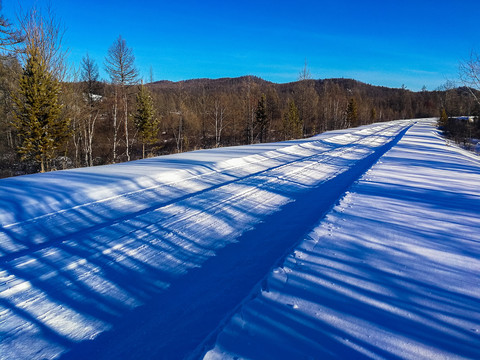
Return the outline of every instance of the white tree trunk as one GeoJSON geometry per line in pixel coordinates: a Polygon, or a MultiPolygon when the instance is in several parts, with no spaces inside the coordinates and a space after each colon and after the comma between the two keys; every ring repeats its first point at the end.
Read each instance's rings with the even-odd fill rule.
{"type": "Polygon", "coordinates": [[[126,151],[127,161],[130,161],[129,144],[128,122],[128,110],[127,95],[125,89],[124,90],[124,127],[125,135],[126,151]]]}
{"type": "Polygon", "coordinates": [[[116,161],[117,155],[117,137],[118,133],[117,124],[117,109],[118,103],[117,105],[118,99],[117,94],[117,90],[115,90],[114,110],[113,117],[113,125],[114,129],[113,142],[113,163],[117,162],[116,161]]]}

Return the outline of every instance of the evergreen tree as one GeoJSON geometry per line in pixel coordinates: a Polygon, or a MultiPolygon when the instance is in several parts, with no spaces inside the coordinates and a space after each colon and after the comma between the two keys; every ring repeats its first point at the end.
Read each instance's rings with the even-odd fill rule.
{"type": "Polygon", "coordinates": [[[152,98],[149,92],[142,83],[139,91],[136,96],[136,113],[133,115],[134,123],[142,139],[142,155],[145,159],[145,144],[151,144],[156,141],[159,129],[159,124],[155,116],[152,98]]]}
{"type": "Polygon", "coordinates": [[[292,100],[291,107],[291,113],[292,131],[293,129],[292,134],[295,139],[299,139],[303,137],[303,122],[299,115],[299,111],[294,102],[292,100]]]}
{"type": "Polygon", "coordinates": [[[440,117],[438,121],[438,127],[441,129],[446,130],[448,122],[448,117],[445,109],[443,108],[442,108],[440,117]]]}
{"type": "Polygon", "coordinates": [[[370,117],[370,122],[372,123],[376,121],[377,119],[377,113],[375,107],[373,107],[371,108],[370,117]]]}
{"type": "Polygon", "coordinates": [[[260,141],[261,143],[265,141],[266,138],[267,122],[266,95],[264,94],[263,93],[258,103],[256,111],[256,121],[259,127],[259,131],[260,141]]]}
{"type": "Polygon", "coordinates": [[[298,108],[295,104],[294,100],[290,100],[288,107],[288,111],[284,114],[284,129],[285,139],[298,139],[302,137],[302,128],[303,124],[299,116],[298,108]]]}
{"type": "Polygon", "coordinates": [[[61,107],[58,100],[60,89],[59,83],[49,70],[44,58],[41,54],[39,48],[35,46],[28,46],[27,51],[27,60],[20,80],[18,92],[14,95],[15,111],[14,126],[18,132],[20,143],[18,150],[22,160],[33,160],[39,163],[41,172],[45,172],[48,162],[56,156],[56,151],[62,146],[69,136],[69,119],[60,117],[61,107]]]}
{"type": "Polygon", "coordinates": [[[347,106],[346,116],[347,122],[347,124],[351,127],[356,127],[358,124],[358,113],[357,104],[354,98],[351,98],[347,106]]]}

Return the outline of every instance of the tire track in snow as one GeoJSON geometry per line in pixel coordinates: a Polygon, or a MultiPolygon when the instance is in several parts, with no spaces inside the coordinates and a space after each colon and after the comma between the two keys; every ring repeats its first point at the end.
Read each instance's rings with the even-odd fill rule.
{"type": "MultiPolygon", "coordinates": [[[[147,334],[154,334],[160,341],[156,340],[136,351],[130,358],[158,357],[180,359],[187,355],[213,331],[223,319],[228,316],[251,290],[256,281],[251,275],[262,276],[295,242],[289,235],[301,237],[308,228],[302,230],[289,228],[283,235],[284,239],[279,242],[275,238],[278,234],[278,230],[272,227],[272,223],[278,220],[278,214],[274,213],[254,230],[244,234],[237,243],[229,246],[217,252],[215,257],[174,283],[167,293],[162,295],[145,308],[133,312],[132,318],[140,321],[142,329],[139,333],[132,334],[128,331],[132,323],[125,321],[129,326],[117,329],[100,337],[97,344],[83,344],[65,359],[78,359],[91,356],[101,359],[114,358],[128,353],[129,344],[119,344],[115,339],[131,336],[131,344],[138,343],[147,334]],[[263,243],[258,237],[267,236],[272,235],[268,244],[263,243]],[[241,280],[238,273],[246,268],[250,270],[241,280]],[[96,352],[100,348],[109,349],[108,353],[96,352]],[[161,314],[157,317],[151,315],[161,309],[161,314]],[[203,329],[197,329],[200,323],[203,329]],[[204,280],[209,278],[208,285],[204,280]],[[258,258],[262,264],[258,265],[258,258]]],[[[337,178],[331,178],[328,182],[330,194],[323,204],[319,204],[320,209],[328,208],[339,196],[338,192],[346,188],[367,169],[381,154],[374,152],[352,171],[346,170],[343,176],[341,190],[335,186],[337,178]]],[[[310,191],[287,205],[288,209],[282,212],[280,222],[295,221],[292,215],[312,202],[310,191]]],[[[316,222],[320,214],[312,212],[312,223],[316,222]]],[[[378,150],[382,153],[388,150],[389,143],[378,150]]]]}
{"type": "MultiPolygon", "coordinates": [[[[257,176],[266,175],[270,172],[283,169],[295,164],[325,156],[331,151],[335,157],[335,150],[340,149],[339,155],[353,145],[364,139],[365,136],[371,136],[375,134],[362,135],[361,137],[345,144],[327,147],[323,150],[312,155],[296,159],[233,179],[216,184],[210,187],[159,203],[114,219],[110,219],[99,224],[60,236],[56,236],[52,239],[48,238],[49,233],[42,235],[37,234],[33,244],[25,245],[33,232],[29,230],[29,226],[33,226],[33,231],[39,225],[46,229],[59,226],[58,216],[67,216],[71,211],[75,212],[81,209],[99,205],[110,201],[128,198],[132,196],[138,196],[142,193],[150,192],[162,187],[174,187],[183,182],[204,178],[214,175],[219,175],[217,170],[212,172],[191,177],[173,183],[169,183],[131,192],[106,199],[88,203],[40,216],[24,221],[3,226],[3,238],[0,232],[3,247],[7,241],[23,244],[22,249],[8,252],[0,257],[0,263],[11,261],[26,254],[44,249],[55,244],[67,240],[73,236],[79,237],[119,223],[127,221],[162,208],[226,186],[244,181],[257,176]],[[22,233],[26,235],[27,239],[22,238],[22,233]]],[[[386,128],[380,124],[380,134],[387,132],[398,125],[391,125],[386,128]]],[[[282,152],[267,159],[274,160],[287,156],[282,152]]],[[[243,167],[243,165],[222,169],[223,173],[243,167]]],[[[312,143],[316,145],[319,144],[321,149],[326,143],[321,140],[312,143]]],[[[327,140],[333,141],[337,137],[346,137],[342,135],[338,135],[327,140]]],[[[357,136],[356,133],[345,135],[348,136],[357,136]]],[[[360,129],[357,133],[364,131],[360,129]]]]}
{"type": "MultiPolygon", "coordinates": [[[[210,226],[227,227],[221,221],[229,216],[222,213],[233,212],[229,215],[235,221],[240,215],[249,229],[227,229],[234,238],[241,236],[237,241],[244,246],[250,243],[252,234],[258,236],[260,229],[275,231],[270,227],[276,213],[272,210],[265,211],[268,201],[249,201],[257,196],[262,200],[269,199],[262,195],[277,196],[270,206],[285,206],[298,210],[293,204],[298,198],[288,198],[287,194],[281,194],[292,181],[296,181],[309,174],[313,177],[319,175],[315,166],[321,167],[337,161],[347,155],[355,155],[370,143],[375,144],[375,136],[385,135],[384,143],[405,126],[383,124],[370,134],[349,142],[349,135],[338,135],[345,142],[331,150],[309,156],[221,184],[212,189],[201,191],[148,211],[136,212],[93,230],[74,234],[27,251],[19,257],[19,253],[3,260],[0,264],[5,270],[1,273],[5,279],[0,297],[9,302],[10,311],[21,305],[23,309],[33,314],[38,313],[37,305],[49,308],[49,317],[38,321],[67,339],[86,340],[85,336],[96,338],[99,332],[115,329],[112,334],[122,333],[127,336],[131,331],[130,326],[141,321],[147,321],[147,327],[153,326],[149,313],[130,311],[145,302],[157,309],[160,303],[170,311],[163,319],[154,318],[171,330],[175,324],[175,330],[165,336],[171,339],[153,350],[159,352],[190,351],[208,335],[218,324],[213,321],[206,322],[202,332],[192,338],[192,343],[182,351],[171,335],[188,332],[188,326],[172,323],[172,316],[184,319],[192,299],[199,299],[194,308],[201,312],[206,300],[213,300],[207,296],[202,301],[197,295],[200,290],[194,286],[190,291],[191,297],[181,298],[193,278],[199,281],[223,261],[235,255],[235,245],[218,250],[231,243],[221,240],[219,244],[207,244],[208,237],[197,233],[201,241],[193,241],[186,235],[182,241],[182,232],[187,233],[197,226],[210,226]],[[179,272],[168,275],[164,283],[154,277],[144,280],[133,274],[140,266],[154,274],[158,274],[149,267],[159,266],[158,261],[166,263],[165,267],[179,272]],[[123,280],[113,284],[107,271],[120,271],[140,284],[130,284],[123,280]],[[75,291],[71,294],[50,284],[57,277],[60,286],[69,281],[75,291]],[[65,329],[58,331],[58,317],[64,317],[70,313],[73,324],[68,324],[62,319],[65,329]],[[259,215],[269,213],[269,220],[259,217],[250,219],[244,212],[251,205],[250,211],[259,215]],[[95,329],[81,334],[82,329],[68,329],[76,323],[82,323],[95,329]],[[215,254],[220,263],[209,261],[207,267],[203,264],[215,254]],[[193,267],[200,267],[199,271],[182,275],[193,267]],[[94,305],[93,310],[81,304],[85,302],[94,305]],[[62,309],[62,302],[70,307],[69,312],[62,309]],[[153,301],[152,296],[160,291],[160,295],[153,301]],[[196,256],[204,257],[200,260],[190,260],[196,256]],[[97,321],[89,321],[88,317],[96,317],[97,321]],[[128,310],[126,321],[122,312],[128,310]],[[91,299],[85,300],[85,294],[91,295],[91,299]],[[269,224],[263,226],[258,224],[263,221],[269,224]],[[258,227],[254,231],[252,221],[258,227]],[[66,259],[67,254],[75,255],[66,259]]],[[[249,282],[213,319],[223,318],[252,287],[249,282]]],[[[93,342],[82,343],[70,356],[82,355],[89,348],[88,344],[110,343],[111,335],[106,334],[93,342]]],[[[30,326],[16,314],[5,316],[18,325],[17,332],[22,335],[22,328],[30,326]]],[[[385,146],[379,143],[371,147],[372,151],[367,157],[377,154],[385,146]]],[[[281,254],[268,259],[273,261],[284,252],[287,245],[272,244],[281,254]]],[[[70,347],[67,342],[54,351],[60,354],[70,347]]],[[[260,259],[254,256],[244,260],[255,266],[260,259]]],[[[347,172],[349,162],[340,165],[347,172]]],[[[44,352],[53,344],[43,344],[44,352]]],[[[363,161],[357,159],[350,161],[350,165],[363,161]]],[[[312,199],[302,196],[304,202],[308,203],[312,199]]],[[[195,317],[193,324],[204,321],[195,317]]],[[[335,173],[329,173],[330,184],[335,173]]],[[[106,354],[106,358],[111,358],[113,354],[106,354]]],[[[132,346],[132,341],[124,346],[132,346]]],[[[267,268],[273,264],[266,263],[267,268]]]]}
{"type": "MultiPolygon", "coordinates": [[[[220,196],[218,201],[212,201],[208,199],[211,205],[207,205],[197,210],[193,210],[188,206],[184,208],[184,214],[174,213],[167,217],[163,216],[157,220],[165,223],[164,228],[174,228],[185,221],[196,217],[203,213],[215,213],[215,209],[221,209],[247,196],[251,196],[260,189],[267,187],[270,183],[282,179],[277,176],[268,176],[269,172],[277,171],[283,179],[293,174],[304,171],[320,162],[324,165],[348,151],[359,139],[338,148],[329,149],[316,154],[292,161],[262,171],[229,181],[205,190],[187,195],[158,206],[153,206],[146,209],[99,225],[80,232],[61,237],[42,243],[34,245],[27,249],[6,255],[0,258],[0,265],[20,259],[14,266],[21,267],[33,261],[31,259],[21,260],[25,256],[33,253],[47,250],[51,247],[69,240],[73,237],[78,238],[92,236],[102,237],[101,233],[102,229],[116,226],[118,227],[127,222],[133,221],[137,218],[149,217],[152,212],[157,212],[174,204],[184,202],[196,197],[212,198],[212,193],[223,189],[226,194],[232,193],[233,195],[223,199],[220,196]],[[265,178],[258,187],[247,187],[242,191],[227,190],[225,189],[234,185],[260,176],[265,178]],[[294,169],[282,174],[279,170],[289,168],[296,163],[304,163],[311,160],[309,165],[294,169]]],[[[124,230],[120,231],[122,238],[132,237],[131,241],[122,244],[126,247],[136,239],[135,233],[148,232],[152,233],[152,225],[147,225],[142,228],[137,227],[129,232],[124,230]]],[[[4,286],[12,289],[13,284],[7,281],[4,286]]],[[[111,245],[114,250],[122,250],[115,245],[111,245]]],[[[382,128],[381,133],[388,131],[391,127],[386,129],[382,128]]],[[[83,258],[79,259],[78,263],[84,262],[83,258]]],[[[70,263],[68,267],[74,266],[70,263]]]]}

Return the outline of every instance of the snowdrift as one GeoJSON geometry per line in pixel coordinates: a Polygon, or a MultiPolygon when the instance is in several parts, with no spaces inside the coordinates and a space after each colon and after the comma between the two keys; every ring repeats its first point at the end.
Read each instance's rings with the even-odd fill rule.
{"type": "Polygon", "coordinates": [[[433,128],[434,121],[416,124],[397,145],[356,182],[328,214],[263,281],[263,286],[255,291],[222,328],[213,345],[208,344],[205,359],[420,359],[480,359],[480,233],[480,161],[469,153],[446,144],[433,128]]]}
{"type": "MultiPolygon", "coordinates": [[[[415,122],[404,120],[323,134],[306,140],[201,151],[101,167],[63,171],[0,180],[0,341],[0,358],[126,359],[203,357],[236,357],[266,358],[259,345],[245,346],[252,353],[243,353],[223,334],[228,333],[241,344],[249,339],[231,324],[241,313],[250,312],[252,296],[260,299],[272,290],[275,276],[288,267],[287,263],[305,238],[350,186],[402,138],[415,122]]],[[[444,156],[445,145],[431,133],[432,127],[412,127],[419,130],[409,137],[414,154],[416,147],[439,144],[432,156],[444,156]]],[[[306,346],[297,338],[285,337],[285,351],[301,344],[300,352],[314,357],[336,352],[322,342],[319,346],[306,346]]],[[[299,302],[281,299],[279,309],[299,310],[299,302]]],[[[260,328],[253,319],[240,327],[251,334],[260,328]]],[[[459,154],[448,149],[446,158],[455,163],[459,154]]],[[[371,224],[367,220],[357,225],[362,235],[371,224]]],[[[344,241],[338,222],[331,232],[344,241]]],[[[373,214],[373,210],[360,207],[360,213],[373,214]]],[[[315,258],[309,271],[317,271],[317,263],[315,258]]],[[[280,315],[272,318],[283,328],[280,315]]],[[[300,339],[311,342],[306,332],[300,339]]],[[[302,297],[296,288],[292,296],[302,297]]],[[[292,325],[293,332],[300,331],[300,327],[292,325]]],[[[404,150],[398,156],[410,157],[404,150]]],[[[321,316],[332,316],[317,309],[321,316]]],[[[479,174],[474,166],[473,177],[479,174]]],[[[407,162],[401,166],[416,166],[407,162]]]]}

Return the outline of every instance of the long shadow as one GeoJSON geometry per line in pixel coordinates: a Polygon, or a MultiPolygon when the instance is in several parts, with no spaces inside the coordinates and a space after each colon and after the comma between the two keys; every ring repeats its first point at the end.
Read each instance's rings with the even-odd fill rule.
{"type": "Polygon", "coordinates": [[[200,268],[192,269],[184,276],[176,280],[167,291],[152,298],[146,305],[125,313],[120,320],[114,322],[112,330],[101,334],[94,340],[81,342],[61,358],[66,359],[83,359],[87,358],[104,359],[118,358],[127,359],[159,358],[172,359],[181,359],[188,356],[201,353],[213,340],[220,324],[234,312],[245,298],[267,273],[319,220],[352,183],[399,140],[408,129],[404,129],[394,140],[378,149],[373,154],[357,162],[348,170],[313,189],[296,196],[296,200],[285,205],[278,211],[267,217],[251,231],[246,232],[237,239],[235,243],[218,250],[215,256],[206,261],[200,268]],[[141,343],[141,347],[132,348],[132,344],[141,343]],[[118,340],[128,338],[128,343],[118,340]]]}
{"type": "MultiPolygon", "coordinates": [[[[36,327],[43,335],[42,340],[73,351],[65,357],[81,358],[90,352],[101,351],[97,346],[110,345],[113,353],[122,357],[137,356],[132,350],[133,339],[140,341],[143,335],[149,337],[145,348],[138,351],[147,357],[149,349],[156,354],[170,354],[174,357],[185,355],[201,343],[238,304],[267,271],[303,234],[356,178],[394,144],[384,146],[343,174],[307,192],[308,187],[298,190],[299,186],[285,179],[283,185],[271,186],[269,180],[281,175],[279,164],[255,175],[235,177],[233,172],[230,181],[221,185],[228,187],[242,180],[242,187],[261,188],[266,192],[295,200],[265,219],[260,219],[254,209],[230,204],[230,209],[248,214],[257,225],[260,220],[264,222],[237,238],[229,239],[223,243],[238,242],[218,251],[219,246],[194,237],[195,232],[185,232],[196,224],[192,216],[178,220],[165,218],[160,211],[153,216],[144,207],[153,211],[158,204],[171,205],[157,193],[135,199],[127,213],[108,213],[115,210],[114,204],[104,202],[82,210],[74,209],[75,218],[88,222],[91,218],[110,226],[95,226],[58,237],[56,230],[48,231],[53,222],[24,229],[17,233],[5,228],[3,233],[28,249],[3,256],[0,265],[3,271],[35,289],[61,318],[63,306],[82,317],[91,318],[95,326],[99,321],[112,330],[92,341],[85,341],[73,347],[73,340],[29,312],[29,302],[36,301],[21,294],[1,304],[29,326],[36,327]],[[171,273],[160,266],[162,255],[186,265],[179,273],[171,273]],[[142,248],[152,249],[157,259],[152,261],[129,254],[128,250],[141,251],[142,248]],[[37,243],[28,236],[39,233],[46,239],[53,239],[48,243],[37,243]],[[122,299],[146,305],[133,311],[131,304],[122,304],[122,299]],[[79,259],[85,268],[77,272],[69,266],[79,259]],[[124,343],[115,338],[117,334],[128,337],[129,341],[124,343]],[[162,334],[164,340],[156,346],[156,332],[162,334]],[[117,253],[111,249],[115,243],[125,248],[117,253]],[[177,227],[178,221],[186,222],[185,228],[177,227]],[[165,287],[157,287],[156,283],[162,283],[165,287]],[[149,204],[144,202],[154,201],[157,205],[149,204]],[[132,334],[132,328],[141,330],[132,334]],[[233,276],[238,282],[230,283],[233,276]],[[142,239],[145,234],[150,237],[146,240],[142,239]],[[58,257],[48,255],[58,252],[58,257]],[[179,339],[185,339],[186,347],[179,339]],[[81,278],[86,273],[90,278],[81,278]],[[138,212],[136,206],[143,207],[138,212]],[[110,251],[104,254],[103,249],[110,251]]],[[[209,215],[234,226],[236,221],[227,211],[218,213],[215,205],[205,206],[213,192],[222,187],[204,178],[203,190],[176,197],[175,205],[209,215]]],[[[297,144],[315,155],[307,156],[282,155],[283,166],[287,158],[290,165],[301,159],[316,161],[321,156],[305,144],[297,144]]],[[[331,159],[332,164],[347,165],[352,161],[347,159],[331,159]]],[[[129,189],[141,189],[142,185],[130,179],[129,189]]],[[[71,195],[60,191],[54,198],[58,201],[71,195]]],[[[110,358],[115,357],[109,352],[93,356],[110,358]]],[[[90,181],[104,182],[109,178],[101,176],[90,181]]],[[[0,283],[2,291],[13,284],[0,283]]],[[[356,146],[367,151],[374,151],[368,146],[356,146]]],[[[348,149],[351,145],[336,145],[348,149]]],[[[88,182],[88,173],[82,179],[88,182]]],[[[57,225],[64,226],[60,220],[57,225]]]]}
{"type": "MultiPolygon", "coordinates": [[[[97,224],[91,224],[91,217],[84,216],[77,210],[74,211],[76,215],[83,217],[87,225],[86,228],[76,232],[70,232],[60,236],[55,236],[51,241],[52,233],[42,224],[36,226],[35,222],[27,232],[24,228],[29,224],[21,224],[21,231],[27,235],[23,235],[10,229],[4,228],[0,229],[7,234],[9,238],[13,239],[16,243],[24,245],[24,249],[8,254],[3,255],[0,262],[6,262],[34,251],[38,251],[63,241],[73,236],[84,236],[88,233],[134,218],[153,211],[158,208],[167,206],[225,186],[257,176],[268,171],[273,171],[290,165],[300,160],[307,161],[319,156],[319,152],[302,158],[295,157],[287,162],[283,162],[277,165],[251,172],[244,176],[239,177],[231,175],[233,179],[216,184],[207,184],[202,190],[194,192],[190,192],[182,196],[177,196],[168,201],[157,200],[152,204],[137,211],[129,211],[125,214],[117,214],[110,218],[99,217],[103,220],[98,221],[99,215],[95,217],[97,224]],[[39,243],[32,243],[28,240],[32,233],[44,234],[46,240],[39,243]]],[[[69,198],[60,192],[54,195],[59,198],[69,198]]],[[[92,182],[91,178],[86,182],[92,182]]],[[[331,150],[326,148],[325,152],[331,150]]]]}
{"type": "MultiPolygon", "coordinates": [[[[315,252],[299,249],[308,257],[296,259],[290,257],[281,264],[292,270],[283,284],[272,275],[256,298],[236,313],[227,330],[221,333],[220,347],[230,358],[275,359],[310,358],[332,359],[383,358],[387,359],[443,357],[480,358],[478,330],[474,328],[479,320],[480,297],[467,287],[471,284],[478,289],[475,278],[478,274],[478,267],[469,268],[458,260],[468,257],[477,260],[480,255],[477,235],[472,239],[461,233],[460,222],[443,214],[462,214],[463,221],[472,229],[478,221],[478,210],[480,206],[480,194],[474,184],[469,183],[464,190],[453,175],[451,179],[432,179],[428,186],[437,186],[442,190],[405,185],[388,186],[388,194],[378,190],[382,183],[366,181],[354,189],[355,193],[372,201],[384,197],[395,202],[397,206],[405,200],[405,206],[418,204],[440,216],[430,219],[453,227],[444,234],[442,227],[436,228],[429,223],[424,227],[415,222],[415,214],[402,218],[402,212],[391,214],[389,219],[368,220],[368,214],[341,214],[342,219],[372,230],[361,239],[352,226],[351,241],[344,239],[325,245],[330,253],[323,252],[321,243],[315,252]],[[370,242],[369,239],[383,239],[385,229],[402,235],[399,241],[393,236],[386,242],[370,242]],[[461,189],[457,192],[441,188],[442,181],[452,181],[461,189]],[[365,341],[371,328],[378,332],[369,341],[365,341]],[[285,299],[294,299],[300,304],[284,304],[285,299]],[[445,258],[452,256],[456,261],[442,259],[438,253],[444,253],[445,258]],[[429,253],[430,248],[436,250],[435,258],[429,253]],[[414,245],[413,251],[402,242],[414,245]],[[271,301],[276,297],[281,297],[283,301],[271,301]],[[356,321],[364,325],[356,329],[356,321]],[[452,278],[459,280],[458,284],[452,283],[452,278]]],[[[479,167],[466,165],[460,160],[456,166],[447,166],[441,161],[429,161],[419,165],[479,175],[479,167]]],[[[395,162],[388,158],[388,166],[395,162]]]]}
{"type": "MultiPolygon", "coordinates": [[[[436,282],[429,277],[433,269],[437,269],[441,264],[424,259],[419,253],[407,251],[394,243],[379,250],[377,246],[373,251],[366,238],[353,241],[344,240],[338,243],[326,244],[328,251],[323,251],[320,243],[315,252],[295,247],[303,255],[298,257],[290,256],[282,263],[282,270],[289,269],[285,277],[271,275],[253,299],[237,313],[228,326],[228,330],[221,333],[220,345],[230,358],[273,359],[312,358],[330,359],[341,358],[381,358],[390,359],[426,357],[425,353],[407,353],[409,347],[415,348],[415,343],[431,350],[432,355],[444,352],[465,358],[477,359],[480,354],[477,333],[457,322],[475,323],[479,318],[477,310],[480,305],[480,298],[436,282]],[[400,352],[388,343],[405,343],[400,352]],[[285,299],[292,299],[291,304],[285,299]]],[[[421,238],[421,231],[406,223],[401,231],[406,237],[421,238]]],[[[382,221],[371,221],[369,228],[387,226],[382,221]]],[[[451,274],[460,269],[453,267],[441,270],[451,274]]],[[[449,254],[462,254],[462,249],[453,248],[449,254]]],[[[473,270],[461,276],[466,279],[475,274],[473,270]]],[[[471,255],[473,259],[478,258],[480,251],[477,245],[476,253],[471,255]]],[[[362,224],[365,220],[359,216],[362,224]]]]}

